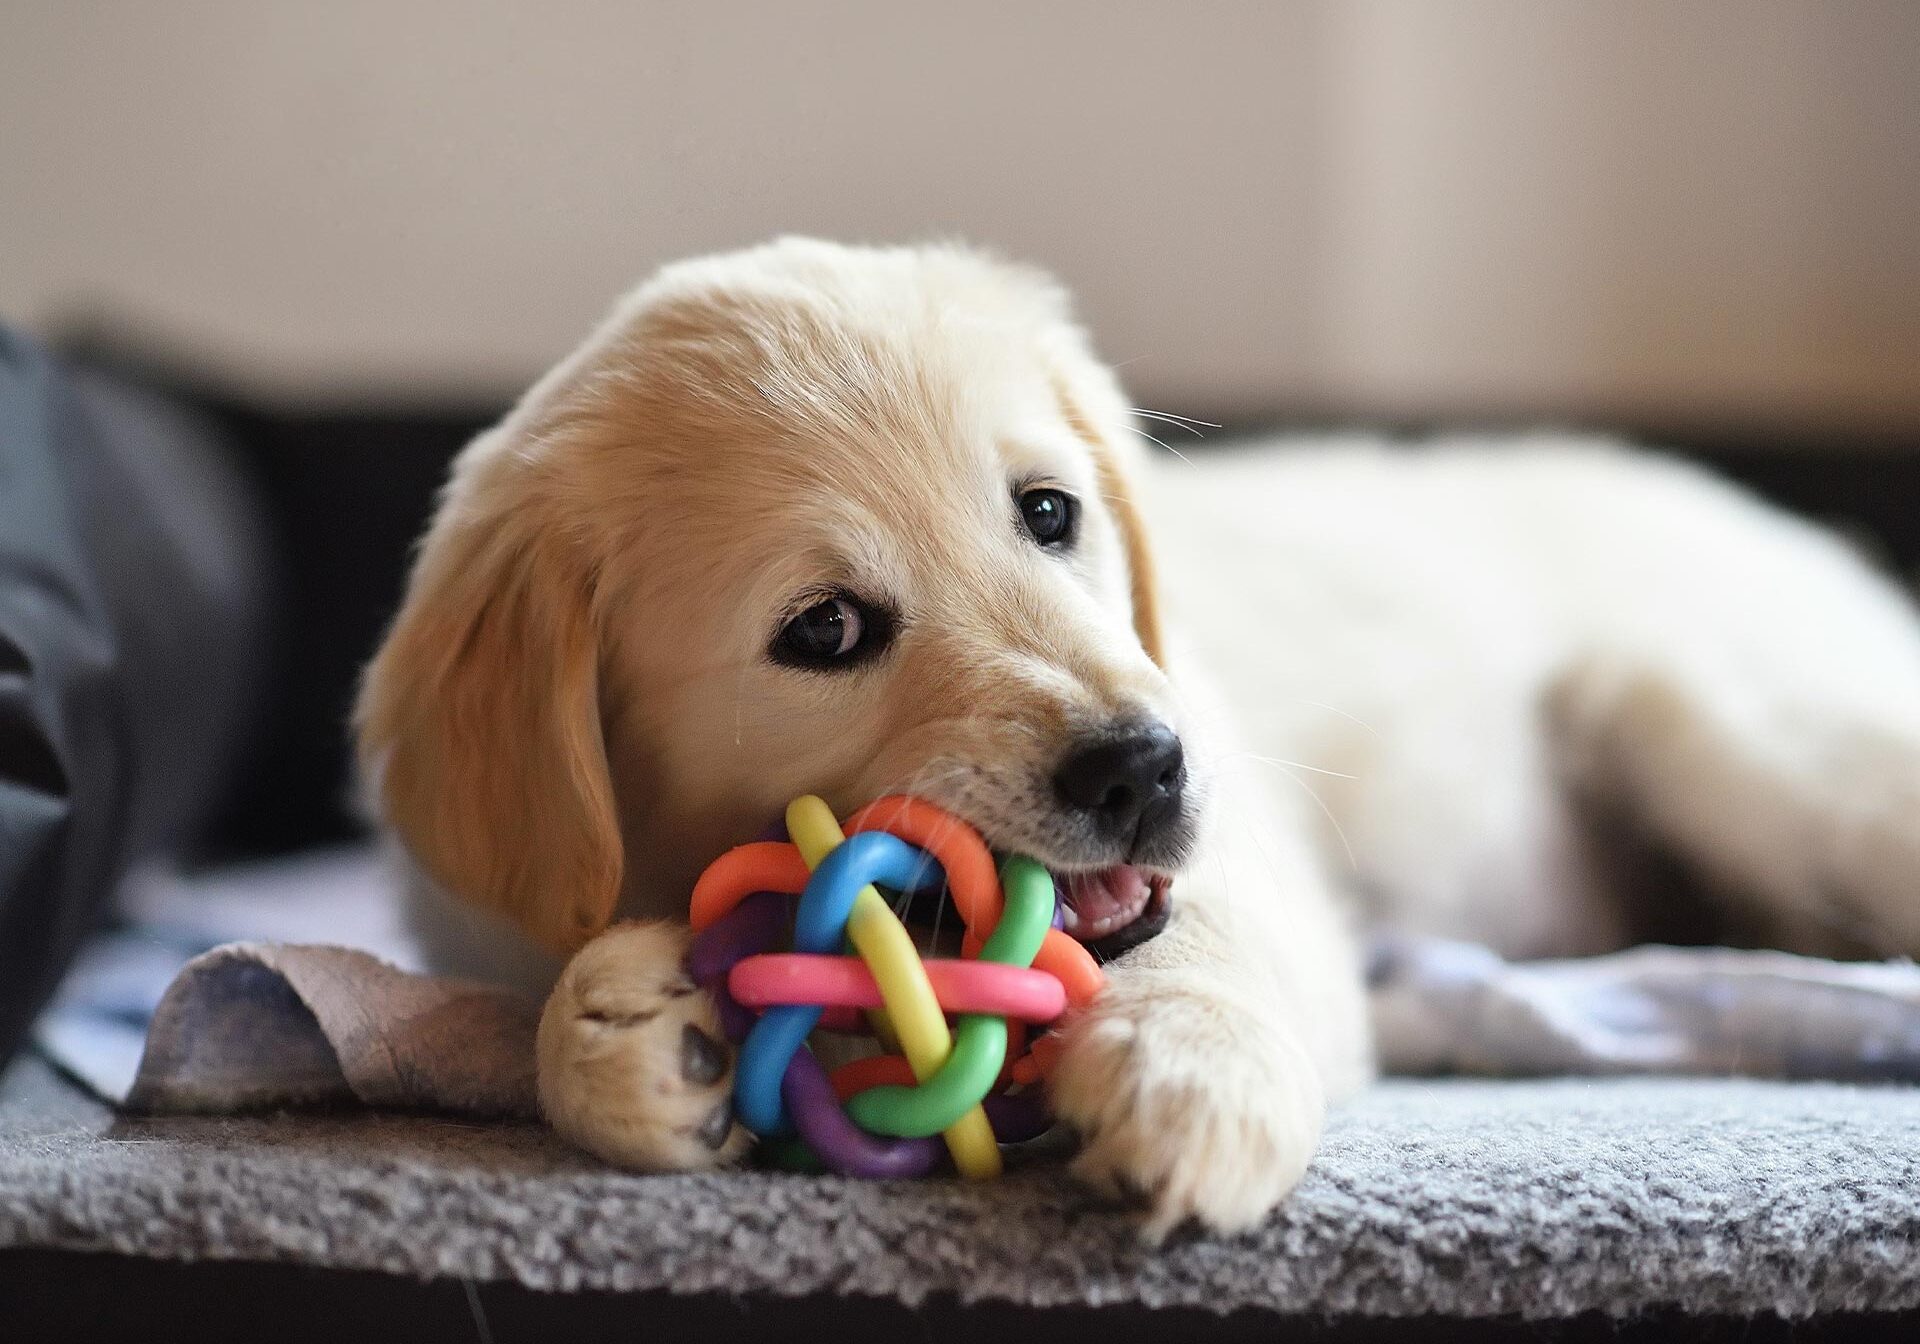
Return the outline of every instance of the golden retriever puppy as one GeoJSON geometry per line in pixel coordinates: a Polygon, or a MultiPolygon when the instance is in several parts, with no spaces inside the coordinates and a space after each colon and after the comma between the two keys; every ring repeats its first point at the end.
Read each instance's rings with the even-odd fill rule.
{"type": "Polygon", "coordinates": [[[1227,1230],[1263,1217],[1302,1176],[1330,1103],[1365,1082],[1371,1061],[1354,916],[1483,939],[1512,954],[1598,950],[1630,935],[1586,806],[1593,800],[1678,849],[1792,942],[1845,925],[1881,945],[1920,951],[1920,635],[1900,598],[1826,538],[1691,472],[1595,445],[1445,446],[1416,457],[1360,442],[1147,466],[1128,404],[1047,278],[958,248],[861,249],[793,240],[669,268],[639,289],[458,460],[396,623],[368,672],[357,716],[364,768],[381,814],[412,860],[419,930],[441,965],[552,989],[540,1034],[540,1094],[555,1128],[608,1159],[646,1169],[702,1168],[742,1152],[713,1006],[681,974],[686,899],[700,869],[814,791],[843,813],[889,791],[915,792],[970,820],[996,848],[1035,855],[1060,878],[1072,931],[1114,959],[1108,992],[1067,1028],[1052,1101],[1081,1137],[1080,1175],[1147,1201],[1156,1233],[1190,1217],[1227,1230]]]}
{"type": "MultiPolygon", "coordinates": [[[[682,919],[693,879],[716,854],[758,833],[797,793],[818,792],[840,812],[893,790],[920,794],[970,820],[996,847],[1035,855],[1064,879],[1076,933],[1115,953],[1141,919],[1167,928],[1121,960],[1099,1008],[1071,1027],[1054,1104],[1084,1137],[1081,1172],[1148,1194],[1166,1225],[1191,1213],[1228,1226],[1258,1218],[1296,1182],[1314,1149],[1327,1099],[1365,1078],[1368,1052],[1358,961],[1306,832],[1222,823],[1257,804],[1224,768],[1216,712],[1197,687],[1174,681],[1136,489],[1138,447],[1118,385],[1071,323],[1061,291],[1039,276],[954,249],[868,251],[789,242],[670,269],[641,289],[459,461],[395,627],[369,671],[358,716],[365,761],[383,813],[431,884],[470,906],[422,921],[445,965],[551,980],[525,943],[564,959],[622,918],[682,919]]],[[[542,1094],[555,1125],[597,1152],[643,1167],[699,1167],[734,1153],[712,1007],[678,973],[683,935],[642,926],[591,944],[562,979],[542,1034],[542,1094]]]]}

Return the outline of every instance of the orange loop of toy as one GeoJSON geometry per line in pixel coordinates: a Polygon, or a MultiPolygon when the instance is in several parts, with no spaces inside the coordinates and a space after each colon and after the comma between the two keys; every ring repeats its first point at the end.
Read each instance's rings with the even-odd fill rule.
{"type": "Polygon", "coordinates": [[[1105,978],[1087,948],[1059,929],[1049,929],[1032,966],[1056,977],[1064,986],[1070,1007],[1079,1008],[1092,1001],[1101,992],[1105,978]]]}
{"type": "Polygon", "coordinates": [[[805,889],[811,873],[799,851],[790,843],[765,841],[738,846],[719,857],[702,874],[695,885],[690,902],[689,921],[694,932],[699,933],[732,911],[746,896],[763,891],[797,895],[805,889]]]}
{"type": "Polygon", "coordinates": [[[1025,1085],[1030,1085],[1044,1080],[1051,1075],[1058,1061],[1062,1042],[1058,1035],[1046,1035],[1035,1040],[1027,1054],[1017,1060],[1011,1070],[1012,1081],[1025,1085]]]}
{"type": "Polygon", "coordinates": [[[896,795],[881,798],[852,814],[844,828],[849,835],[864,831],[884,831],[935,856],[945,873],[952,902],[965,927],[983,939],[990,935],[1000,919],[1004,903],[994,860],[982,836],[967,823],[918,799],[896,795]]]}
{"type": "Polygon", "coordinates": [[[1005,1062],[995,1084],[996,1089],[1003,1088],[1014,1081],[1014,1070],[1019,1061],[1026,1056],[1028,1038],[1027,1023],[1009,1018],[1008,1025],[1009,1038],[1005,1062]]]}

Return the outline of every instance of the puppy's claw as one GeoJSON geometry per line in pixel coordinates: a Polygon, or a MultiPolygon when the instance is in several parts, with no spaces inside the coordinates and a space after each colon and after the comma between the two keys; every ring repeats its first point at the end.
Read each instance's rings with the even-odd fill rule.
{"type": "Polygon", "coordinates": [[[733,1128],[733,1109],[730,1102],[722,1100],[699,1127],[698,1136],[708,1148],[716,1151],[724,1146],[733,1128]]]}

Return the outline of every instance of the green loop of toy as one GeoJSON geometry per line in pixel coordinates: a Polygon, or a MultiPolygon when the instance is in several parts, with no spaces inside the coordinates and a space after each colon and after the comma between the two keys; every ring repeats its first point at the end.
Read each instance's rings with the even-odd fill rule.
{"type": "Polygon", "coordinates": [[[1005,1018],[968,1015],[960,1017],[954,1026],[952,1053],[935,1074],[916,1086],[880,1085],[857,1094],[846,1102],[846,1110],[857,1125],[873,1133],[902,1138],[918,1138],[942,1133],[954,1120],[981,1102],[998,1076],[1005,1059],[1008,1037],[1005,1018]]]}
{"type": "Polygon", "coordinates": [[[1055,893],[1052,875],[1034,859],[1015,854],[1002,863],[1001,874],[1005,903],[1002,917],[983,945],[980,959],[1027,968],[1037,955],[1051,925],[1055,907],[1055,893]]]}
{"type": "MultiPolygon", "coordinates": [[[[896,1137],[925,1137],[941,1133],[988,1094],[1004,1065],[1009,1033],[1005,1018],[965,1014],[955,1024],[952,1054],[934,1075],[915,1086],[884,1085],[868,1089],[848,1100],[847,1110],[854,1122],[870,1132],[896,1137]]],[[[1000,870],[1006,900],[1001,918],[982,948],[981,960],[1025,967],[1032,963],[1051,925],[1055,897],[1051,875],[1036,862],[1023,856],[1011,856],[1000,870]]]]}

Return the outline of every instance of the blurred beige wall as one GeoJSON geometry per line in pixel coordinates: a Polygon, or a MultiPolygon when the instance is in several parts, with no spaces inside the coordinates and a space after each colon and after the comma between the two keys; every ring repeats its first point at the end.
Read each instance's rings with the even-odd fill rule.
{"type": "Polygon", "coordinates": [[[131,319],[253,387],[307,396],[503,391],[565,351],[615,293],[662,260],[791,231],[877,241],[959,233],[1056,268],[1076,287],[1100,342],[1145,403],[1217,419],[1287,409],[1397,416],[1546,416],[1909,433],[1920,428],[1920,6],[1905,0],[1607,0],[1350,0],[1346,3],[656,4],[559,0],[513,7],[342,0],[323,6],[212,0],[146,4],[0,0],[0,313],[45,328],[79,312],[131,319]]]}

